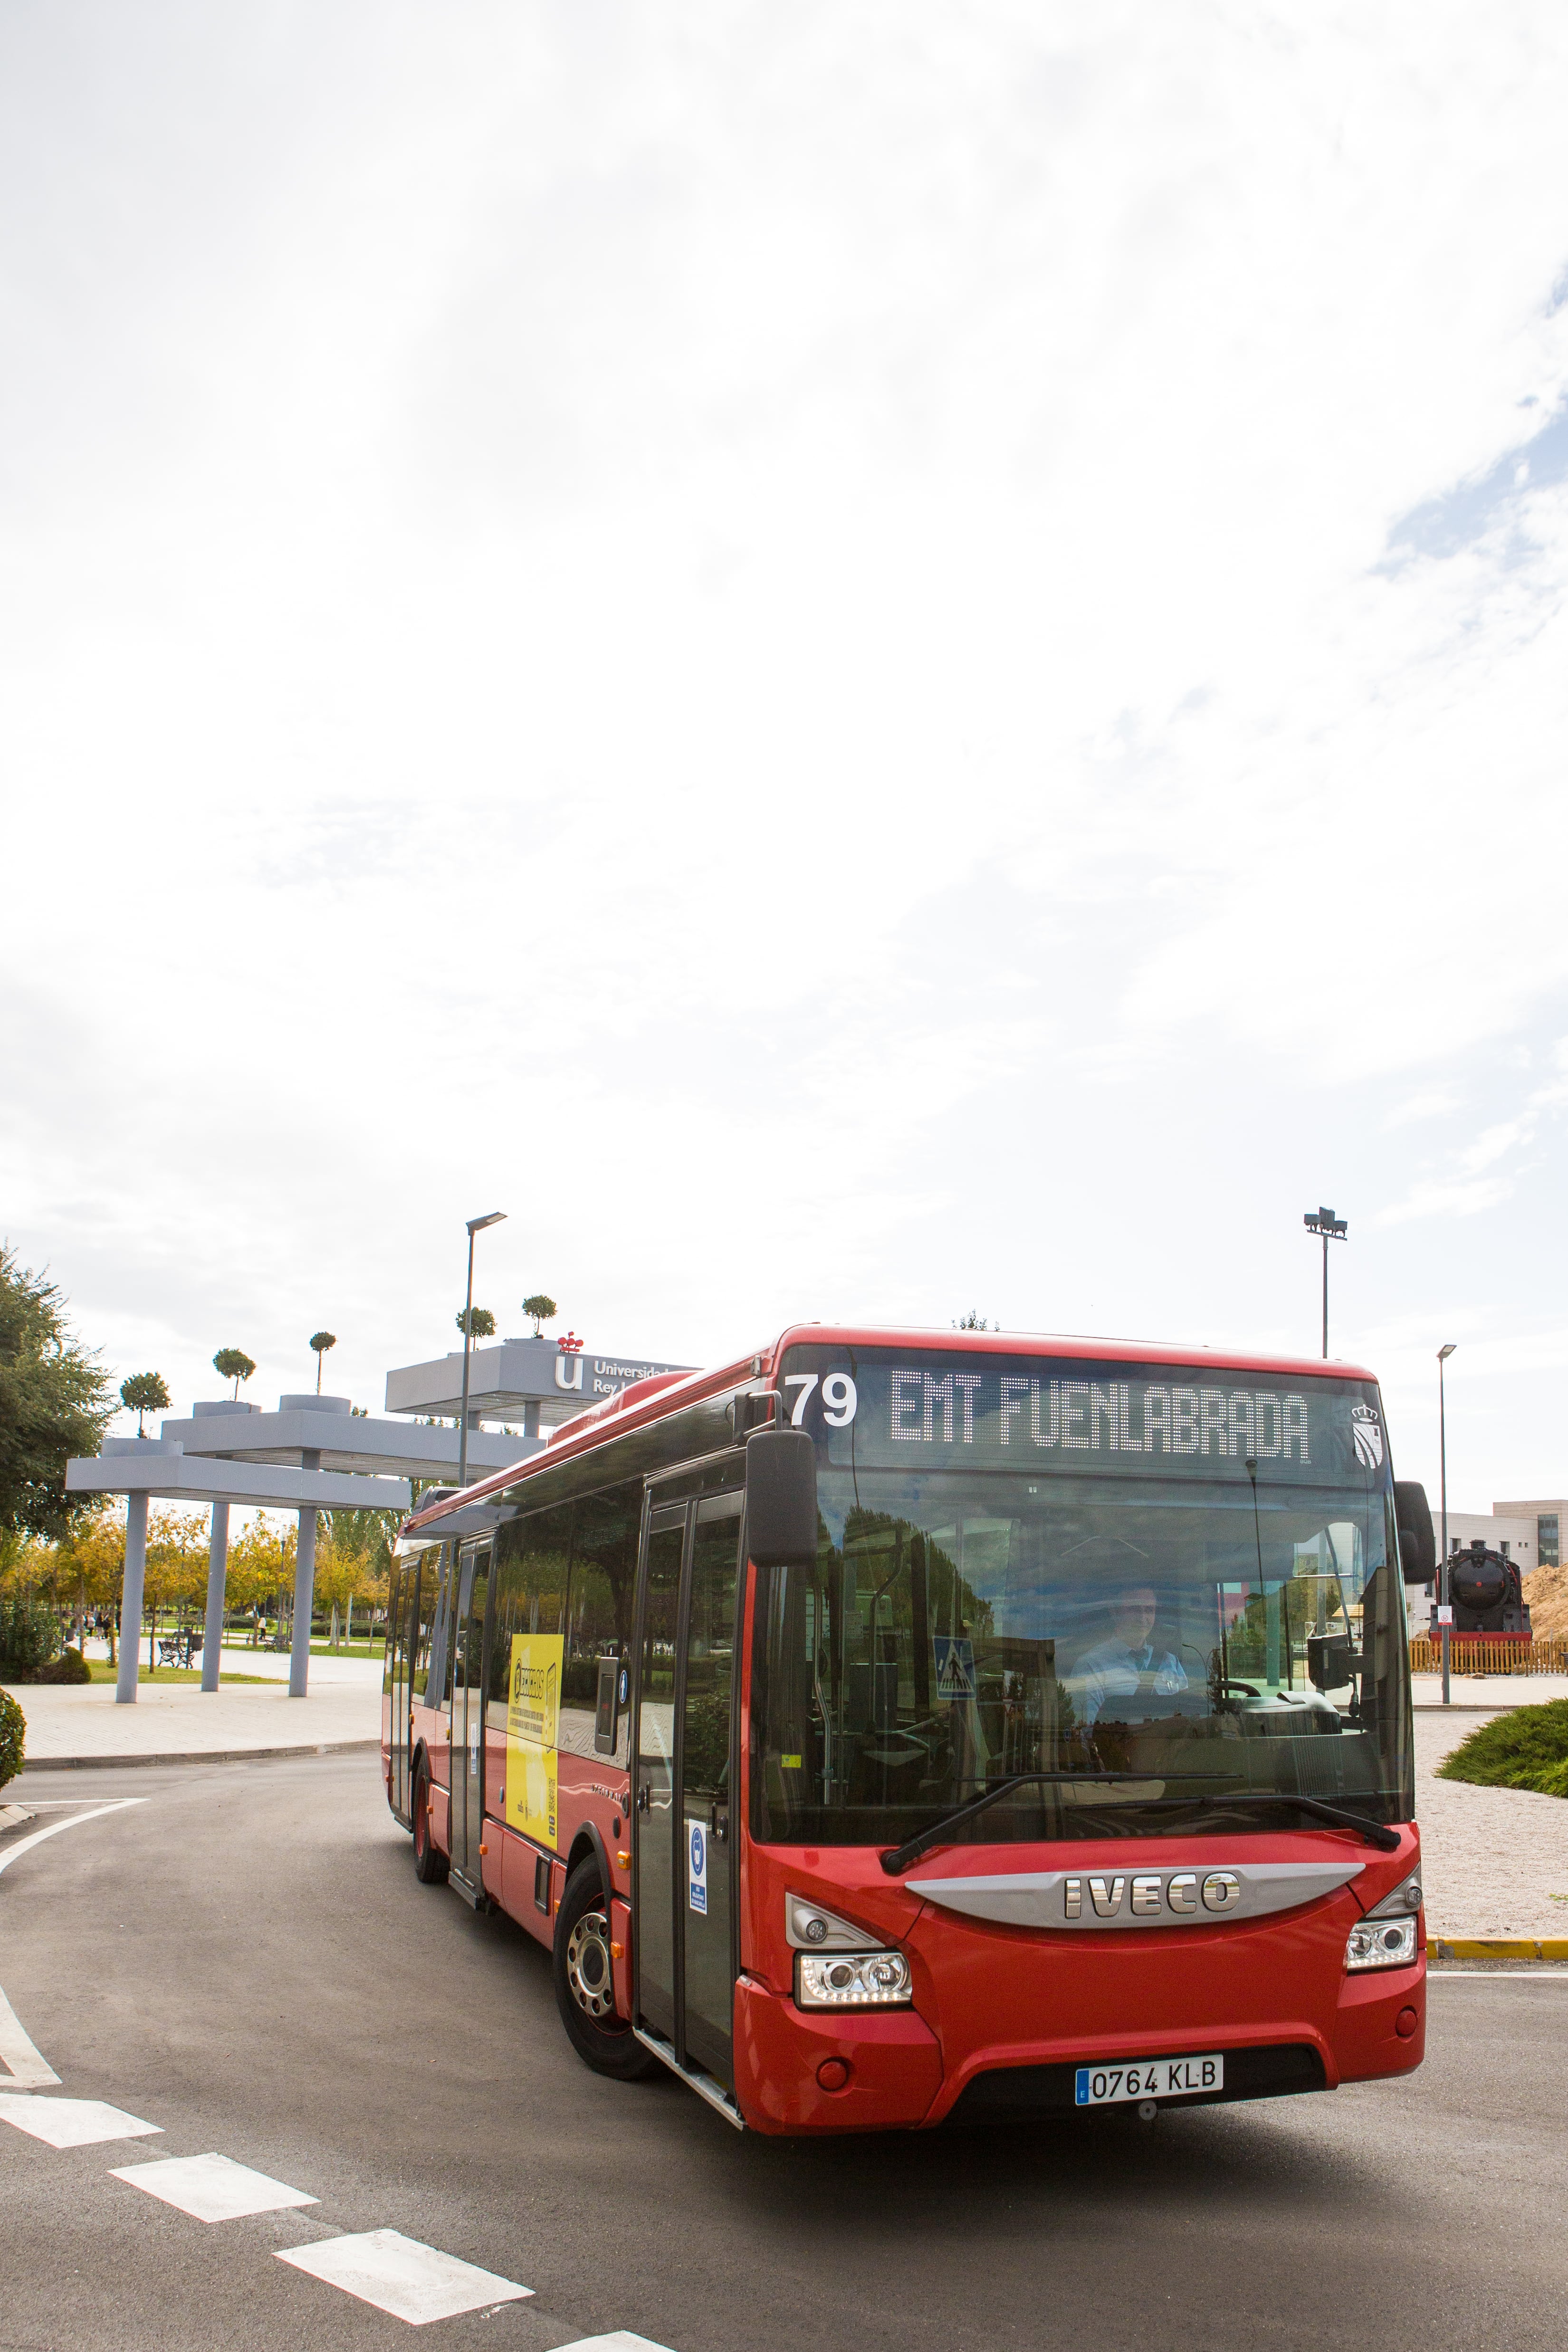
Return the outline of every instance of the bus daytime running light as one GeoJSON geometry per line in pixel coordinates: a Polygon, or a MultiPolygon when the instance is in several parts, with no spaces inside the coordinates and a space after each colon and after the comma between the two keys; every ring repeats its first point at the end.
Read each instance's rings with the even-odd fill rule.
{"type": "Polygon", "coordinates": [[[1346,1945],[1345,1966],[1348,1972],[1412,1965],[1417,1956],[1417,1919],[1409,1916],[1400,1918],[1369,1916],[1352,1929],[1346,1945]]]}
{"type": "Polygon", "coordinates": [[[912,1998],[910,1973],[905,1956],[897,1950],[875,1950],[862,1953],[814,1954],[798,1952],[796,1966],[796,2001],[804,2009],[906,2006],[912,1998]]]}

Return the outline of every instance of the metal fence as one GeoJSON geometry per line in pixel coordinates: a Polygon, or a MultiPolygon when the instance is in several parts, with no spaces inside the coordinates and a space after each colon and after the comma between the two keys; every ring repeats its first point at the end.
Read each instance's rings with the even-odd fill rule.
{"type": "MultiPolygon", "coordinates": [[[[1450,1672],[1458,1675],[1568,1675],[1568,1636],[1539,1636],[1530,1643],[1484,1635],[1454,1637],[1450,1645],[1450,1672]]],[[[1441,1672],[1440,1641],[1421,1637],[1409,1642],[1411,1672],[1420,1674],[1441,1672]]]]}

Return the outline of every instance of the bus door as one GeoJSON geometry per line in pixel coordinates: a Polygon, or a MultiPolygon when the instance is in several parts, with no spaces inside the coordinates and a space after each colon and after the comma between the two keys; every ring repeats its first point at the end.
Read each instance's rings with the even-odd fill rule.
{"type": "Polygon", "coordinates": [[[733,1824],[735,1667],[742,1498],[738,1492],[673,1505],[654,1504],[649,1517],[635,1732],[636,1937],[638,2021],[669,2043],[679,2065],[699,2067],[727,2089],[731,2089],[737,1820],[733,1824]]]}
{"type": "Polygon", "coordinates": [[[486,1542],[462,1549],[453,1633],[455,1645],[451,1706],[450,1873],[463,1883],[460,1891],[475,1893],[480,1885],[479,1854],[483,1811],[485,1688],[483,1675],[483,1649],[491,1547],[486,1542]]]}

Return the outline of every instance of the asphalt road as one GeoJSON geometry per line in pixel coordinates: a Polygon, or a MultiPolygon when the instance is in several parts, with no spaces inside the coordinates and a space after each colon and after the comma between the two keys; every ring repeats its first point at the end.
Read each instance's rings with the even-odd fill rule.
{"type": "Polygon", "coordinates": [[[26,1777],[8,1796],[85,1807],[132,1794],[146,1801],[43,1842],[0,1874],[0,1986],[68,2096],[102,2099],[163,2127],[163,2137],[58,2150],[0,2124],[0,2352],[402,2346],[408,2326],[274,2258],[336,2233],[391,2228],[532,2288],[532,2298],[432,2324],[438,2342],[529,2352],[626,2328],[676,2352],[831,2352],[1070,2345],[1110,2352],[1202,2346],[1558,2347],[1568,2296],[1563,2188],[1568,2143],[1568,1982],[1458,1976],[1435,1984],[1429,2060],[1414,2079],[1258,2105],[1169,2114],[1148,2126],[1120,2112],[1051,2131],[1015,2129],[805,2144],[737,2135],[674,2080],[619,2087],[587,2073],[557,2025],[545,1957],[515,1928],[414,1881],[408,1841],[384,1812],[372,1758],[26,1777]],[[315,2196],[311,2207],[205,2224],[111,2177],[110,2167],[217,2151],[315,2196]]]}

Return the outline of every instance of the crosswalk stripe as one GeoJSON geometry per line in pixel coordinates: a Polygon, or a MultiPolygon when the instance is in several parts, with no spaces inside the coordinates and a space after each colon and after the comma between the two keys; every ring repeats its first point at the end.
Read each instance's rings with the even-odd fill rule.
{"type": "Polygon", "coordinates": [[[276,2258],[416,2326],[533,2294],[533,2290],[412,2240],[390,2228],[324,2240],[310,2245],[276,2251],[276,2258]]]}
{"type": "Polygon", "coordinates": [[[206,2223],[318,2203],[317,2199],[216,2152],[190,2158],[163,2159],[110,2169],[111,2175],[206,2223]]]}
{"type": "Polygon", "coordinates": [[[608,2334],[574,2341],[571,2344],[558,2348],[558,2352],[669,2352],[669,2348],[654,2344],[652,2340],[628,2331],[620,2330],[608,2334]]]}
{"type": "Polygon", "coordinates": [[[44,2097],[34,2094],[0,2092],[0,2119],[57,2148],[100,2144],[106,2141],[161,2134],[162,2128],[99,2100],[44,2097]]]}

